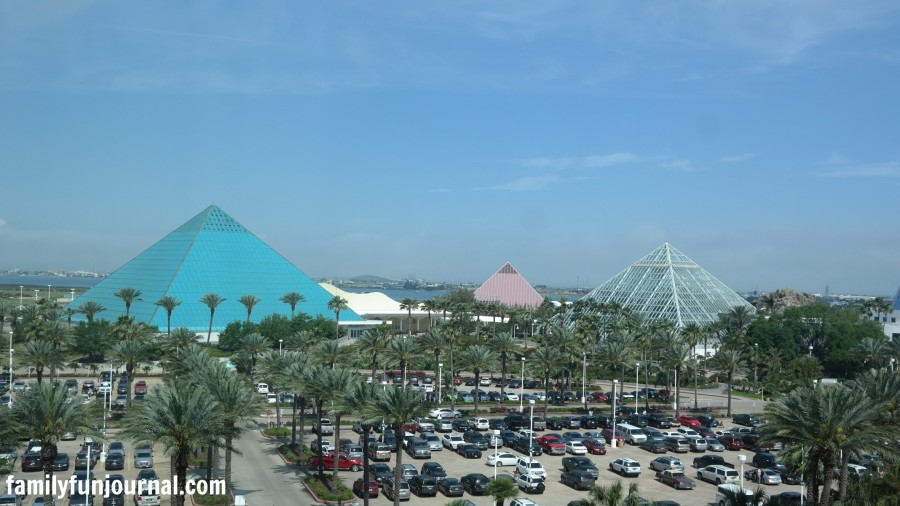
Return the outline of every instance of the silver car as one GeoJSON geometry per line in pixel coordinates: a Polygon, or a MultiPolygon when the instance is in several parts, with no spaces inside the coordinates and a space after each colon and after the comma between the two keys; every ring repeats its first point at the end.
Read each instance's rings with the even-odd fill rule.
{"type": "MultiPolygon", "coordinates": [[[[382,483],[382,490],[384,494],[388,499],[393,500],[394,496],[393,494],[394,490],[394,481],[395,479],[392,475],[392,477],[384,479],[382,483]]],[[[397,496],[400,501],[406,501],[410,500],[410,488],[408,482],[405,480],[401,480],[399,484],[398,492],[397,496]]]]}
{"type": "Polygon", "coordinates": [[[708,451],[720,452],[724,452],[725,448],[723,444],[718,441],[718,439],[712,438],[706,438],[707,446],[708,451]]]}
{"type": "Polygon", "coordinates": [[[134,468],[153,468],[153,456],[151,450],[137,450],[135,454],[134,461],[134,468]]]}

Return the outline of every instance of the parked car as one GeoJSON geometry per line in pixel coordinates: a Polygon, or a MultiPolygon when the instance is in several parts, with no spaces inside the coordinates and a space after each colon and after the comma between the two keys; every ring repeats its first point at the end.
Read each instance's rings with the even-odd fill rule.
{"type": "Polygon", "coordinates": [[[727,467],[733,468],[733,465],[726,463],[723,457],[716,455],[707,454],[693,459],[693,468],[701,468],[706,467],[712,465],[719,465],[727,467]]]}
{"type": "Polygon", "coordinates": [[[486,460],[486,465],[493,467],[512,466],[516,465],[518,458],[515,454],[507,452],[500,452],[489,454],[486,460]]]}
{"type": "Polygon", "coordinates": [[[643,450],[648,451],[652,453],[665,453],[668,451],[668,447],[664,441],[658,440],[653,440],[649,439],[639,444],[639,448],[643,450]]]}
{"type": "Polygon", "coordinates": [[[125,453],[121,450],[112,450],[107,453],[105,464],[105,470],[123,470],[125,466],[125,453]]]}
{"type": "Polygon", "coordinates": [[[446,497],[462,497],[465,491],[463,485],[459,479],[451,477],[447,477],[439,481],[436,488],[446,497]]]}
{"type": "Polygon", "coordinates": [[[453,433],[444,434],[442,438],[442,443],[444,447],[452,450],[456,450],[459,445],[465,443],[465,441],[461,435],[453,433]]]}
{"type": "Polygon", "coordinates": [[[383,443],[374,442],[369,444],[367,450],[369,458],[374,461],[379,461],[390,460],[391,454],[391,448],[387,445],[383,443]]]}
{"type": "Polygon", "coordinates": [[[750,414],[735,414],[732,419],[733,423],[749,427],[756,427],[761,425],[761,421],[754,415],[750,414]]]}
{"type": "Polygon", "coordinates": [[[629,476],[636,477],[640,475],[641,471],[641,467],[638,461],[628,458],[617,458],[609,463],[609,467],[610,471],[618,473],[623,476],[629,476]]]}
{"type": "Polygon", "coordinates": [[[431,451],[429,443],[423,439],[419,438],[413,438],[407,446],[406,451],[413,459],[431,459],[431,451]]]}
{"type": "MultiPolygon", "coordinates": [[[[326,470],[334,469],[335,454],[332,452],[324,456],[320,456],[316,455],[309,459],[309,466],[314,469],[318,469],[320,465],[326,470]]],[[[337,457],[339,470],[348,470],[353,472],[357,472],[361,470],[363,466],[361,461],[357,459],[351,459],[346,454],[340,453],[337,457]]]]}
{"type": "MultiPolygon", "coordinates": [[[[394,476],[390,476],[382,481],[382,490],[384,494],[389,500],[393,501],[395,497],[395,480],[394,476]]],[[[410,488],[407,481],[401,479],[398,484],[396,497],[401,501],[408,501],[410,498],[410,488]]]]}
{"type": "Polygon", "coordinates": [[[745,471],[744,475],[745,479],[755,483],[770,485],[779,485],[782,483],[781,476],[778,472],[770,469],[751,469],[745,471]]]}
{"type": "Polygon", "coordinates": [[[676,489],[681,489],[688,490],[696,488],[696,482],[685,475],[684,471],[672,470],[667,470],[665,471],[661,471],[656,474],[657,478],[660,482],[671,486],[676,489]]]}
{"type": "Polygon", "coordinates": [[[667,437],[663,440],[668,450],[677,453],[686,453],[690,451],[690,445],[689,441],[685,438],[681,437],[667,437]]]}
{"type": "Polygon", "coordinates": [[[381,484],[387,478],[393,476],[393,471],[391,467],[387,464],[381,463],[370,463],[369,466],[369,475],[375,479],[381,484]]]}
{"type": "Polygon", "coordinates": [[[110,493],[103,498],[102,506],[124,506],[125,504],[124,485],[125,479],[123,475],[119,474],[111,474],[106,480],[106,489],[110,493]],[[119,490],[119,493],[114,492],[119,490]],[[119,483],[116,485],[113,483],[119,483]]]}
{"type": "Polygon", "coordinates": [[[537,456],[541,456],[543,452],[539,444],[534,439],[519,437],[511,443],[510,447],[515,450],[525,455],[537,456]]]}
{"type": "Polygon", "coordinates": [[[437,482],[434,477],[428,476],[418,475],[409,478],[408,482],[411,492],[420,497],[433,497],[437,495],[437,482]]]}
{"type": "Polygon", "coordinates": [[[484,495],[486,492],[486,487],[490,481],[484,474],[478,473],[471,473],[462,477],[461,482],[464,490],[471,495],[484,495]]]}
{"type": "Polygon", "coordinates": [[[596,483],[596,478],[586,471],[573,470],[571,471],[564,471],[560,476],[560,482],[571,487],[576,490],[585,490],[590,488],[596,483]]]}
{"type": "Polygon", "coordinates": [[[698,478],[707,481],[718,484],[733,483],[740,483],[740,476],[738,472],[731,468],[721,465],[711,465],[698,470],[698,478]]]}
{"type": "Polygon", "coordinates": [[[660,471],[672,470],[679,471],[684,471],[684,465],[680,459],[668,456],[661,456],[651,461],[649,466],[651,470],[660,471]]]}
{"type": "Polygon", "coordinates": [[[465,458],[470,459],[480,459],[482,455],[481,450],[472,444],[468,443],[458,444],[456,451],[457,453],[465,458]]]}
{"type": "Polygon", "coordinates": [[[536,439],[537,442],[540,446],[543,452],[549,455],[562,455],[566,453],[566,446],[563,440],[555,435],[551,434],[548,434],[536,439]]]}
{"type": "Polygon", "coordinates": [[[562,466],[565,471],[583,471],[588,472],[596,480],[599,476],[599,470],[590,458],[581,456],[583,457],[566,457],[562,459],[562,466]]]}
{"type": "Polygon", "coordinates": [[[744,444],[742,439],[740,436],[733,434],[726,434],[719,437],[718,439],[723,446],[728,450],[739,450],[743,448],[744,444]]]}
{"type": "Polygon", "coordinates": [[[69,470],[70,466],[70,459],[67,453],[62,452],[57,454],[53,461],[52,466],[53,471],[65,471],[69,470]]]}
{"type": "Polygon", "coordinates": [[[531,458],[519,457],[519,458],[516,464],[516,469],[519,474],[533,476],[542,478],[546,477],[546,471],[542,465],[538,461],[531,458]]]}
{"type": "Polygon", "coordinates": [[[149,468],[153,467],[153,456],[151,450],[136,450],[134,458],[134,468],[149,468]]]}
{"type": "Polygon", "coordinates": [[[352,488],[354,494],[362,499],[365,495],[366,488],[368,489],[369,497],[373,498],[377,497],[379,490],[379,484],[377,480],[370,478],[367,482],[361,477],[354,481],[352,488]]]}
{"type": "Polygon", "coordinates": [[[463,433],[467,431],[473,430],[471,424],[466,420],[461,418],[453,419],[452,426],[452,430],[463,433]]]}
{"type": "Polygon", "coordinates": [[[574,455],[583,455],[587,454],[587,448],[579,441],[569,440],[565,446],[566,453],[574,455]]]}
{"type": "Polygon", "coordinates": [[[431,461],[433,462],[427,462],[422,465],[420,472],[421,475],[433,477],[438,483],[447,477],[447,473],[446,472],[440,463],[431,461]]]}
{"type": "Polygon", "coordinates": [[[707,448],[709,451],[720,452],[725,452],[725,447],[718,439],[714,438],[706,438],[707,448]]]}
{"type": "Polygon", "coordinates": [[[598,439],[586,439],[583,443],[587,449],[588,453],[594,455],[605,455],[607,451],[605,441],[598,439]]]}
{"type": "Polygon", "coordinates": [[[518,475],[516,478],[516,483],[520,490],[530,494],[542,494],[545,490],[544,478],[527,475],[518,475]]]}
{"type": "Polygon", "coordinates": [[[472,444],[479,448],[481,450],[487,450],[490,445],[490,441],[484,435],[479,432],[473,431],[468,431],[463,434],[463,438],[465,442],[472,444]]]}

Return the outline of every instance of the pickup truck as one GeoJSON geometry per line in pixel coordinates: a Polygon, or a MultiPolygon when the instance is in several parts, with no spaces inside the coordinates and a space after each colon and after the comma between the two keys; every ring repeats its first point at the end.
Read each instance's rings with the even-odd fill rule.
{"type": "Polygon", "coordinates": [[[707,481],[718,484],[731,483],[740,483],[740,474],[732,468],[721,465],[712,465],[698,470],[698,478],[707,481]]]}
{"type": "Polygon", "coordinates": [[[661,483],[669,485],[676,489],[683,489],[688,490],[696,488],[696,483],[681,471],[667,470],[658,472],[656,476],[661,483]]]}
{"type": "Polygon", "coordinates": [[[549,436],[538,437],[536,440],[541,447],[544,453],[550,455],[564,455],[566,451],[565,443],[560,439],[556,437],[547,435],[549,436]]]}
{"type": "Polygon", "coordinates": [[[314,424],[314,430],[317,434],[324,435],[334,435],[334,427],[330,419],[326,418],[322,418],[314,424]]]}

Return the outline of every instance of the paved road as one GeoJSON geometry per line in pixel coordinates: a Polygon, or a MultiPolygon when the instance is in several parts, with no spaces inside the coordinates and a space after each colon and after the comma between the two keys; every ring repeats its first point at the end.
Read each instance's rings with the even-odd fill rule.
{"type": "Polygon", "coordinates": [[[295,466],[286,465],[277,453],[278,441],[265,438],[254,423],[244,431],[243,436],[234,443],[243,455],[233,455],[232,472],[235,495],[245,495],[247,506],[275,506],[287,504],[296,505],[316,504],[301,484],[302,476],[295,466]]]}

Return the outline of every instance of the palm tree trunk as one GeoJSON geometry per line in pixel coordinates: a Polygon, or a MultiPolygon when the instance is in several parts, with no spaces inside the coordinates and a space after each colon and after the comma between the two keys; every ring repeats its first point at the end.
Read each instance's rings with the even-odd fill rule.
{"type": "Polygon", "coordinates": [[[306,408],[306,399],[307,398],[303,397],[299,399],[300,405],[300,443],[302,446],[302,443],[305,438],[305,430],[306,408]]]}
{"type": "Polygon", "coordinates": [[[211,312],[210,322],[209,324],[207,340],[206,345],[209,346],[211,337],[211,332],[213,324],[213,313],[211,312]]]}
{"type": "Polygon", "coordinates": [[[184,506],[185,497],[183,493],[185,484],[188,464],[188,456],[187,454],[189,450],[185,448],[178,452],[176,459],[176,473],[177,485],[176,490],[172,492],[175,494],[174,499],[177,506],[184,506]]]}
{"type": "Polygon", "coordinates": [[[338,457],[340,449],[338,446],[340,441],[341,425],[341,414],[335,414],[335,443],[336,449],[334,452],[333,467],[332,488],[335,489],[339,480],[338,473],[339,475],[339,459],[338,457]]]}
{"type": "Polygon", "coordinates": [[[831,502],[831,494],[834,476],[834,457],[822,459],[824,468],[822,473],[824,474],[821,494],[819,500],[819,506],[830,506],[831,502]]]}
{"type": "MultiPolygon", "coordinates": [[[[449,342],[449,355],[450,367],[451,385],[450,385],[452,393],[451,398],[451,410],[455,410],[455,402],[457,395],[457,391],[456,386],[454,382],[455,378],[454,359],[454,349],[452,336],[449,342]]],[[[446,313],[445,316],[446,319],[446,313]]]]}
{"type": "Polygon", "coordinates": [[[501,358],[501,393],[500,391],[501,402],[505,401],[505,388],[506,384],[505,380],[507,375],[507,356],[505,352],[504,352],[501,358]]]}
{"type": "Polygon", "coordinates": [[[848,481],[848,467],[850,456],[850,452],[844,451],[841,458],[841,469],[839,479],[839,488],[838,499],[842,500],[845,498],[848,481]]]}
{"type": "Polygon", "coordinates": [[[732,393],[733,375],[733,371],[730,371],[728,375],[728,392],[727,407],[727,411],[726,416],[732,416],[732,393]]]}
{"type": "Polygon", "coordinates": [[[291,446],[292,451],[296,448],[297,440],[296,413],[297,415],[297,397],[298,396],[294,395],[292,405],[292,415],[291,446]]]}
{"type": "Polygon", "coordinates": [[[544,404],[543,415],[545,422],[548,415],[548,398],[550,383],[549,384],[550,374],[550,370],[545,368],[544,379],[544,394],[545,392],[544,400],[544,404]]]}
{"type": "Polygon", "coordinates": [[[225,489],[226,505],[229,506],[233,506],[233,497],[231,493],[232,477],[232,448],[233,438],[230,436],[226,436],[225,441],[226,444],[224,461],[225,460],[224,478],[226,490],[225,489]]]}
{"type": "Polygon", "coordinates": [[[476,388],[475,386],[474,405],[474,415],[477,416],[479,412],[478,410],[478,406],[480,398],[479,386],[480,384],[480,369],[476,368],[474,372],[475,374],[475,382],[476,388]]]}
{"type": "Polygon", "coordinates": [[[698,406],[698,373],[696,365],[694,368],[694,408],[695,410],[699,409],[698,406]]]}
{"type": "Polygon", "coordinates": [[[364,506],[369,506],[369,486],[368,486],[370,477],[369,466],[369,459],[368,452],[369,438],[371,426],[370,424],[362,424],[362,434],[364,443],[363,448],[363,481],[365,485],[363,489],[363,496],[364,506]]]}
{"type": "MultiPolygon", "coordinates": [[[[320,421],[323,415],[322,411],[323,409],[324,399],[316,398],[316,416],[320,421]]],[[[322,449],[322,430],[316,430],[317,438],[317,445],[318,451],[321,457],[324,457],[324,452],[322,449]]],[[[324,483],[324,473],[323,458],[320,458],[318,467],[318,479],[320,483],[324,483]]]]}
{"type": "Polygon", "coordinates": [[[394,470],[393,497],[394,506],[399,506],[399,489],[401,478],[401,470],[403,454],[401,446],[402,439],[402,435],[404,432],[400,423],[394,423],[392,427],[395,435],[397,435],[395,444],[396,462],[396,466],[394,470]]]}
{"type": "MultiPolygon", "coordinates": [[[[681,376],[681,368],[677,366],[676,370],[674,385],[674,390],[676,394],[680,393],[679,384],[679,380],[681,376]]],[[[680,406],[676,399],[675,407],[675,411],[674,415],[677,419],[680,415],[680,406]]]]}

